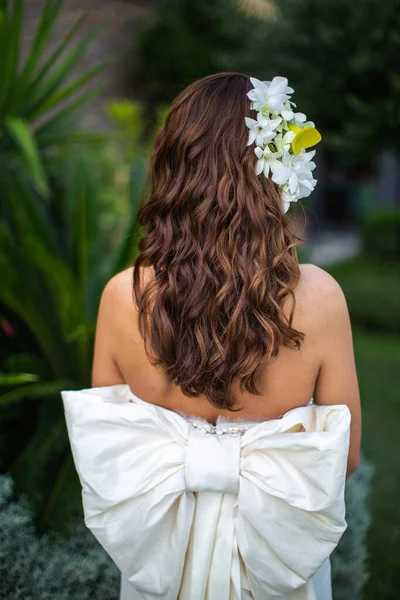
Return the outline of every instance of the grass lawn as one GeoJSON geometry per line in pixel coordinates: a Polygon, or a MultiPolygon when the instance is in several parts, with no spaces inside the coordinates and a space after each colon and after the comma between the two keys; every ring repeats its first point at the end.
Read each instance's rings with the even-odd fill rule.
{"type": "Polygon", "coordinates": [[[367,539],[370,577],[364,589],[364,600],[398,600],[400,596],[400,416],[400,336],[367,333],[354,329],[354,342],[357,370],[360,387],[363,423],[362,447],[366,457],[375,463],[375,473],[372,480],[371,500],[372,520],[367,539]]]}

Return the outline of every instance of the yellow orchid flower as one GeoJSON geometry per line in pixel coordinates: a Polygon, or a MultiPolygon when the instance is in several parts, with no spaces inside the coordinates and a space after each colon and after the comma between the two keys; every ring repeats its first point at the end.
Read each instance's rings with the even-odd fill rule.
{"type": "Polygon", "coordinates": [[[292,142],[292,149],[294,154],[299,154],[302,148],[307,148],[311,147],[315,145],[321,141],[322,137],[318,130],[314,127],[312,127],[307,125],[302,128],[294,124],[288,124],[289,130],[293,131],[296,135],[292,142]]]}

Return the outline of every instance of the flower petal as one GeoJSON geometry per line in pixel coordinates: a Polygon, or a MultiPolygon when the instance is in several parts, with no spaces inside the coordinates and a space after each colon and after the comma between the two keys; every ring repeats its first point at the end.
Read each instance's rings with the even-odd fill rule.
{"type": "Polygon", "coordinates": [[[275,111],[277,112],[281,112],[284,108],[285,103],[287,98],[286,95],[281,94],[283,95],[277,95],[269,96],[268,99],[269,104],[273,112],[275,111]]]}
{"type": "Polygon", "coordinates": [[[283,137],[283,143],[286,144],[291,144],[293,140],[296,136],[296,133],[293,131],[287,131],[283,137]]]}
{"type": "Polygon", "coordinates": [[[255,139],[256,141],[257,133],[255,129],[251,129],[250,131],[249,129],[249,134],[247,144],[247,146],[249,146],[254,143],[255,139]]]}
{"type": "Polygon", "coordinates": [[[271,177],[272,181],[280,185],[281,185],[287,182],[289,177],[289,170],[278,160],[274,160],[276,161],[272,161],[271,166],[272,175],[271,177]]]}
{"type": "Polygon", "coordinates": [[[272,80],[270,85],[268,89],[268,94],[271,95],[282,94],[286,94],[287,92],[288,82],[287,78],[279,76],[275,76],[272,80]]]}
{"type": "Polygon", "coordinates": [[[264,161],[263,172],[266,178],[268,178],[270,169],[270,165],[269,161],[264,161]]]}
{"type": "Polygon", "coordinates": [[[295,121],[300,122],[302,123],[306,121],[307,118],[305,114],[303,113],[297,112],[299,113],[295,113],[294,118],[295,116],[295,121]]]}
{"type": "Polygon", "coordinates": [[[313,151],[306,152],[304,155],[304,159],[305,161],[309,161],[315,156],[316,152],[316,150],[311,150],[313,151]]]}
{"type": "Polygon", "coordinates": [[[291,201],[287,199],[287,197],[283,198],[282,199],[282,203],[283,211],[285,214],[288,210],[290,206],[291,201]]]}
{"type": "Polygon", "coordinates": [[[282,120],[282,118],[281,117],[277,117],[279,118],[269,120],[269,128],[273,130],[277,128],[275,127],[278,127],[282,120]]]}
{"type": "Polygon", "coordinates": [[[312,192],[313,191],[314,187],[311,181],[307,179],[303,179],[301,183],[301,184],[312,192]]]}
{"type": "Polygon", "coordinates": [[[264,146],[265,145],[271,142],[275,137],[275,132],[267,131],[263,131],[258,134],[256,140],[258,145],[264,146]]]}
{"type": "Polygon", "coordinates": [[[263,92],[266,93],[268,92],[269,87],[266,82],[260,81],[259,79],[252,77],[250,77],[250,80],[252,84],[255,89],[258,89],[263,92]]]}
{"type": "Polygon", "coordinates": [[[256,120],[248,117],[245,117],[246,126],[250,129],[254,127],[258,124],[256,120]]]}
{"type": "Polygon", "coordinates": [[[293,119],[294,115],[293,111],[289,110],[283,110],[281,114],[282,114],[282,117],[287,121],[291,121],[289,120],[293,119]]]}
{"type": "Polygon", "coordinates": [[[299,154],[302,148],[308,148],[315,145],[320,142],[322,138],[319,132],[315,128],[307,127],[303,127],[292,142],[292,147],[294,154],[299,154]]]}
{"type": "Polygon", "coordinates": [[[298,184],[298,178],[295,172],[292,172],[289,178],[289,187],[291,194],[294,194],[297,188],[298,184]]]}
{"type": "Polygon", "coordinates": [[[260,175],[262,172],[263,171],[265,162],[264,159],[261,159],[257,160],[255,171],[256,171],[256,175],[260,175]]]}
{"type": "Polygon", "coordinates": [[[250,100],[256,103],[259,102],[264,102],[266,98],[266,95],[259,90],[254,89],[249,91],[247,95],[250,100]]]}

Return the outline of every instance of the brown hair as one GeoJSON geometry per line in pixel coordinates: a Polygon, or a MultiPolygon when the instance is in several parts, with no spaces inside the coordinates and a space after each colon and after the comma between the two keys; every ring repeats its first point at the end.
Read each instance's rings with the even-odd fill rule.
{"type": "Polygon", "coordinates": [[[170,381],[181,387],[182,392],[189,397],[204,395],[215,408],[232,410],[236,400],[230,387],[236,378],[249,393],[261,395],[256,386],[256,378],[266,360],[277,355],[281,345],[299,349],[305,334],[291,327],[296,302],[293,291],[300,277],[296,248],[303,241],[289,229],[288,219],[283,212],[279,187],[269,179],[255,174],[254,146],[247,146],[248,130],[245,124],[245,116],[255,117],[246,94],[252,87],[249,76],[228,71],[205,77],[188,86],[174,101],[163,128],[158,132],[149,166],[150,194],[138,211],[138,223],[144,231],[135,265],[133,289],[139,313],[139,330],[144,339],[148,359],[154,364],[162,364],[170,381]],[[154,267],[155,276],[140,288],[140,267],[154,267]],[[288,294],[293,301],[289,320],[281,309],[288,294]],[[150,355],[146,344],[149,335],[155,358],[150,355]]]}

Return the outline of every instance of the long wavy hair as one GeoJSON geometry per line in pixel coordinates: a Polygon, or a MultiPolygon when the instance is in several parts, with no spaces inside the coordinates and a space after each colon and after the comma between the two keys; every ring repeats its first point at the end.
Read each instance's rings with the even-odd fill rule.
{"type": "Polygon", "coordinates": [[[133,295],[138,311],[138,322],[148,358],[155,365],[162,364],[169,380],[179,386],[187,397],[205,396],[213,407],[233,411],[237,400],[231,389],[234,381],[251,394],[260,395],[257,385],[261,371],[271,357],[276,357],[281,346],[300,349],[305,334],[294,329],[292,323],[296,301],[293,291],[300,278],[296,246],[304,242],[290,228],[290,222],[283,211],[279,187],[269,179],[256,175],[254,146],[247,146],[248,132],[244,117],[253,116],[247,94],[252,87],[249,77],[241,73],[227,72],[204,77],[185,88],[174,101],[162,129],[157,134],[148,172],[148,192],[139,208],[137,219],[144,233],[139,243],[139,254],[134,268],[133,295]],[[155,276],[141,283],[140,267],[152,267],[155,276]],[[282,309],[288,295],[293,299],[288,319],[282,309]],[[153,355],[146,345],[149,340],[153,355]]]}

